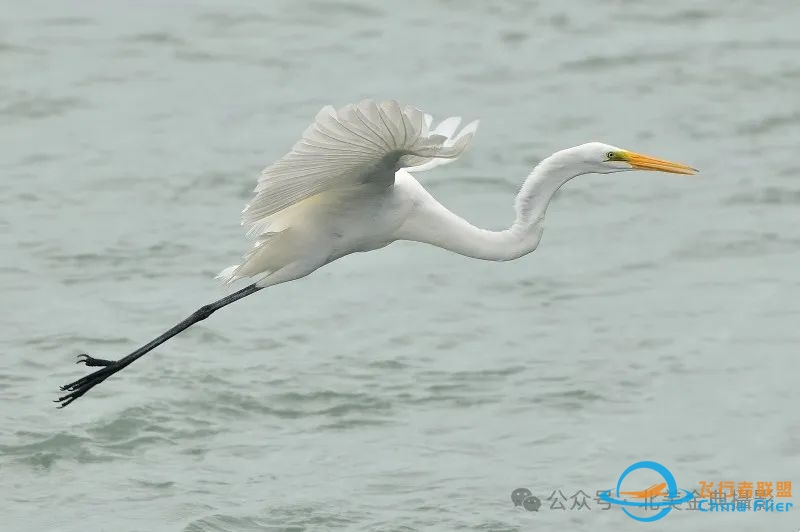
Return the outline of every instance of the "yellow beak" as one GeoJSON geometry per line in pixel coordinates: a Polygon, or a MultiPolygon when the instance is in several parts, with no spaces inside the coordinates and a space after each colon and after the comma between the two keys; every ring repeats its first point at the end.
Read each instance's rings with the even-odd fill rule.
{"type": "Polygon", "coordinates": [[[668,161],[633,152],[626,151],[622,155],[625,161],[637,169],[691,175],[699,171],[689,166],[682,164],[668,161]]]}

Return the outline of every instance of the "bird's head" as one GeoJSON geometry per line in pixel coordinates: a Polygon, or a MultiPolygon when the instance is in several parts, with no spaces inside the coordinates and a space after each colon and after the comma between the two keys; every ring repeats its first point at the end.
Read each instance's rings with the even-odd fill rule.
{"type": "Polygon", "coordinates": [[[614,146],[598,142],[591,142],[570,149],[574,163],[579,164],[585,169],[585,173],[611,173],[632,170],[646,170],[691,175],[698,171],[686,165],[656,158],[627,150],[614,146]]]}

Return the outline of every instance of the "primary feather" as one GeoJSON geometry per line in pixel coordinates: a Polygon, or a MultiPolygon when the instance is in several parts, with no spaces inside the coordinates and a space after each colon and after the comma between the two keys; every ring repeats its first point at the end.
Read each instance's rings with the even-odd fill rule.
{"type": "MultiPolygon", "coordinates": [[[[451,147],[457,144],[463,138],[469,135],[471,139],[478,127],[479,121],[476,120],[466,125],[456,134],[457,128],[461,121],[461,117],[449,117],[438,124],[432,131],[433,134],[446,137],[442,144],[444,147],[451,147]]],[[[416,172],[429,170],[433,168],[453,162],[457,158],[433,158],[428,161],[420,165],[408,168],[409,171],[416,172]]]]}

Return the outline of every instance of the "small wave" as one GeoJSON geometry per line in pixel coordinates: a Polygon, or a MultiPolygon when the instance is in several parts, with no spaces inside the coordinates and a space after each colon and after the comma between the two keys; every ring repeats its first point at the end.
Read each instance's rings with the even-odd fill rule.
{"type": "Polygon", "coordinates": [[[323,2],[319,1],[314,1],[304,4],[308,10],[317,14],[341,17],[377,18],[383,16],[386,12],[377,7],[380,4],[371,4],[363,3],[359,4],[340,1],[327,1],[323,2]]]}
{"type": "Polygon", "coordinates": [[[251,25],[257,23],[271,22],[274,19],[267,14],[255,12],[247,12],[235,13],[219,11],[200,14],[196,18],[197,21],[217,29],[226,29],[237,28],[244,25],[251,25]]]}
{"type": "Polygon", "coordinates": [[[591,71],[602,70],[612,68],[629,68],[633,65],[642,64],[650,65],[659,63],[663,63],[685,59],[685,55],[683,51],[673,51],[671,52],[637,53],[613,55],[592,55],[583,59],[565,62],[562,67],[566,70],[572,70],[591,71]]]}
{"type": "Polygon", "coordinates": [[[124,37],[125,42],[161,45],[181,46],[185,44],[185,41],[173,34],[161,31],[152,32],[140,33],[124,37]]]}
{"type": "Polygon", "coordinates": [[[33,440],[29,442],[16,445],[0,445],[0,454],[13,462],[39,468],[49,469],[57,462],[64,460],[81,463],[110,461],[115,458],[106,454],[100,454],[90,451],[91,439],[86,437],[64,432],[53,434],[44,434],[18,433],[16,437],[33,440]]]}
{"type": "Polygon", "coordinates": [[[795,205],[800,204],[800,189],[789,189],[777,187],[768,187],[745,193],[738,193],[724,200],[723,204],[728,205],[735,205],[739,204],[750,205],[795,205]]]}
{"type": "Polygon", "coordinates": [[[728,257],[748,257],[773,253],[795,252],[800,246],[800,239],[784,237],[775,233],[753,233],[743,235],[737,240],[717,240],[712,236],[706,235],[672,253],[672,257],[684,259],[702,259],[728,257]]]}
{"type": "Polygon", "coordinates": [[[78,98],[52,98],[44,96],[22,95],[0,109],[0,115],[11,118],[30,119],[40,119],[59,116],[73,110],[85,107],[87,103],[83,100],[78,98]]]}
{"type": "Polygon", "coordinates": [[[552,408],[567,411],[576,411],[587,407],[589,404],[607,400],[604,396],[592,391],[584,389],[575,389],[566,391],[552,392],[538,395],[531,401],[545,408],[552,408]]]}
{"type": "Polygon", "coordinates": [[[199,519],[190,523],[183,528],[183,532],[237,532],[273,530],[274,529],[289,532],[307,530],[309,526],[314,529],[325,530],[350,527],[366,516],[352,512],[345,512],[332,508],[328,509],[325,505],[311,506],[295,505],[291,506],[269,508],[265,510],[264,515],[237,516],[222,514],[216,514],[199,519]]]}
{"type": "Polygon", "coordinates": [[[43,51],[32,48],[33,47],[15,45],[8,42],[0,41],[0,55],[12,55],[16,54],[29,55],[42,55],[45,53],[43,51]]]}
{"type": "Polygon", "coordinates": [[[91,18],[76,16],[64,16],[60,17],[53,17],[43,20],[43,24],[51,26],[62,26],[69,27],[88,26],[94,24],[94,22],[91,18]]]}
{"type": "Polygon", "coordinates": [[[768,116],[743,125],[737,128],[737,133],[749,135],[761,135],[779,130],[786,127],[797,126],[800,121],[800,112],[792,112],[792,113],[768,116]]]}
{"type": "Polygon", "coordinates": [[[182,404],[186,409],[194,411],[198,409],[210,413],[237,416],[254,415],[285,419],[320,418],[323,424],[331,421],[340,424],[339,418],[345,419],[354,426],[365,419],[369,424],[392,410],[392,404],[388,401],[372,395],[360,393],[342,393],[330,391],[315,391],[306,393],[296,392],[287,392],[270,395],[241,393],[229,391],[225,391],[200,399],[193,399],[191,404],[182,404]]]}

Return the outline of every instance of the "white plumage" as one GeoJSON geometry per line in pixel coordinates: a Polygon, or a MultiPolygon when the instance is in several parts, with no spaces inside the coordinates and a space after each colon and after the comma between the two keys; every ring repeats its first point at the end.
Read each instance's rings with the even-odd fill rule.
{"type": "Polygon", "coordinates": [[[695,173],[690,167],[623,150],[610,145],[594,142],[557,152],[539,163],[524,181],[515,202],[516,218],[509,228],[499,231],[480,229],[445,208],[425,190],[410,172],[427,170],[450,162],[461,155],[469,144],[477,128],[477,120],[458,131],[461,118],[449,117],[432,129],[433,118],[412,106],[401,107],[395,100],[379,103],[368,100],[336,110],[325,106],[289,153],[263,171],[255,190],[256,195],[243,211],[242,222],[254,244],[241,263],[223,270],[218,277],[229,283],[242,278],[255,278],[255,282],[215,302],[205,305],[158,337],[119,360],[98,359],[82,353],[78,362],[102,368],[60,388],[65,393],[56,400],[64,407],[150,351],[212,313],[265,287],[303,277],[330,262],[351,253],[376,249],[398,240],[422,241],[469,257],[497,261],[512,260],[535,250],[541,239],[545,212],[554,193],[571,178],[585,173],[607,173],[641,169],[687,174],[695,173]]]}

